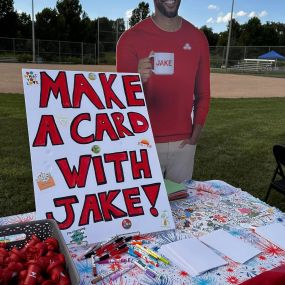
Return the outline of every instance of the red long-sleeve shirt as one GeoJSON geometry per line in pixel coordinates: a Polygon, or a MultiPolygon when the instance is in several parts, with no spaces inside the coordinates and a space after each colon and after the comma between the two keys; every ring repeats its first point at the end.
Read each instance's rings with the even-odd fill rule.
{"type": "Polygon", "coordinates": [[[157,27],[150,17],[129,29],[121,37],[117,46],[117,72],[138,72],[138,61],[149,56],[151,52],[161,52],[174,53],[174,75],[152,75],[144,86],[144,90],[151,123],[156,143],[182,140],[191,137],[193,124],[197,124],[204,125],[209,108],[210,94],[210,75],[208,42],[204,34],[187,21],[183,19],[181,28],[175,32],[166,32],[157,27]],[[194,106],[194,121],[193,123],[190,115],[194,106]]]}

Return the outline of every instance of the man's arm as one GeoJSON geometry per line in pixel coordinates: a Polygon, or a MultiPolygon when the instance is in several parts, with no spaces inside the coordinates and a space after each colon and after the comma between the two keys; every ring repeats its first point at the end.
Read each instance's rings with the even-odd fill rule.
{"type": "Polygon", "coordinates": [[[146,58],[138,59],[137,53],[136,53],[134,47],[133,49],[131,41],[129,38],[128,34],[123,34],[118,42],[116,52],[116,56],[117,72],[129,72],[140,73],[141,77],[143,83],[147,82],[152,73],[152,67],[151,63],[150,58],[146,58]]]}
{"type": "Polygon", "coordinates": [[[125,32],[120,38],[117,44],[116,53],[116,66],[117,72],[124,72],[137,73],[138,71],[138,60],[137,55],[133,47],[132,46],[131,40],[129,35],[128,33],[130,32],[125,32]]]}
{"type": "Polygon", "coordinates": [[[186,144],[191,144],[195,145],[198,141],[205,123],[207,115],[209,110],[210,100],[210,65],[209,48],[207,40],[204,34],[201,43],[201,50],[199,64],[198,69],[196,74],[194,96],[195,96],[194,109],[194,116],[192,134],[191,138],[184,140],[181,144],[181,148],[186,144]]]}

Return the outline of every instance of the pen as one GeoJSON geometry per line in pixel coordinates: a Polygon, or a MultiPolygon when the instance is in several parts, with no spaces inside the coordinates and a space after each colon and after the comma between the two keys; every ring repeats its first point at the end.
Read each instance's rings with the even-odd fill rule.
{"type": "Polygon", "coordinates": [[[137,265],[133,264],[127,268],[123,270],[121,270],[117,272],[114,273],[110,278],[111,281],[114,281],[120,277],[127,272],[133,269],[133,268],[137,265]]]}
{"type": "Polygon", "coordinates": [[[166,264],[170,264],[169,260],[168,260],[165,258],[159,255],[155,252],[151,250],[148,248],[144,247],[140,245],[134,245],[137,247],[143,251],[144,251],[155,258],[160,260],[161,261],[166,264]]]}
{"type": "Polygon", "coordinates": [[[145,273],[148,277],[155,278],[156,276],[156,274],[152,271],[149,270],[149,269],[144,263],[139,260],[140,261],[134,261],[136,260],[132,261],[135,265],[145,272],[145,273]]]}

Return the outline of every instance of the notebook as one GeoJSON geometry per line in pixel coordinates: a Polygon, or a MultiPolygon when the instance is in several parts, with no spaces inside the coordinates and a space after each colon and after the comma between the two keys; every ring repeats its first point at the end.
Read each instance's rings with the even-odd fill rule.
{"type": "Polygon", "coordinates": [[[188,197],[188,193],[183,184],[177,183],[167,179],[164,179],[164,181],[165,185],[169,200],[171,201],[174,200],[182,199],[188,197]]]}
{"type": "Polygon", "coordinates": [[[284,250],[285,250],[285,227],[280,223],[276,223],[268,225],[259,227],[258,226],[255,230],[256,233],[266,239],[280,248],[284,250]]]}
{"type": "Polygon", "coordinates": [[[247,243],[238,238],[223,230],[217,230],[199,238],[202,242],[211,247],[217,250],[229,258],[236,262],[240,263],[244,263],[259,254],[261,251],[247,243]]]}
{"type": "Polygon", "coordinates": [[[196,276],[201,274],[207,271],[227,264],[227,262],[212,250],[197,239],[195,238],[191,238],[189,239],[185,239],[174,242],[161,246],[159,252],[167,258],[178,267],[187,272],[192,276],[196,276]]]}

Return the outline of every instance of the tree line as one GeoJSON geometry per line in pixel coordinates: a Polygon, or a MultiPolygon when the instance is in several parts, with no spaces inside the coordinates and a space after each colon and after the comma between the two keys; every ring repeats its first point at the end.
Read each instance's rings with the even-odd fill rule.
{"type": "MultiPolygon", "coordinates": [[[[91,20],[85,11],[83,10],[79,0],[57,0],[55,8],[45,8],[40,12],[35,15],[35,34],[36,38],[46,40],[74,41],[79,42],[88,42],[93,43],[97,42],[98,28],[98,19],[91,20]]],[[[19,13],[15,10],[13,0],[0,0],[0,37],[19,38],[32,38],[32,23],[31,16],[23,12],[19,13]]],[[[116,41],[118,35],[125,31],[125,25],[123,17],[115,20],[108,19],[107,17],[99,17],[100,29],[100,40],[103,42],[112,43],[116,41]]]]}
{"type": "MultiPolygon", "coordinates": [[[[35,30],[36,38],[46,40],[55,40],[85,42],[96,43],[98,35],[98,19],[91,20],[83,9],[79,0],[57,0],[55,8],[45,8],[40,12],[35,15],[35,30]]],[[[267,22],[263,25],[258,17],[253,17],[243,24],[233,19],[231,45],[236,46],[285,46],[285,24],[278,22],[267,22]]],[[[17,13],[14,8],[13,0],[0,0],[0,37],[21,38],[31,38],[31,27],[32,23],[30,15],[23,13],[17,13]]],[[[124,19],[120,18],[113,20],[103,17],[99,17],[100,27],[100,41],[107,43],[115,43],[117,39],[126,29],[124,19]]],[[[200,28],[205,34],[208,39],[210,46],[223,46],[227,45],[228,33],[228,28],[225,32],[216,33],[209,27],[205,25],[200,28]]],[[[143,1],[138,4],[138,7],[132,11],[132,15],[129,20],[129,25],[132,26],[143,19],[150,16],[149,4],[143,1]]]]}

